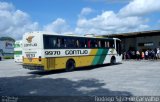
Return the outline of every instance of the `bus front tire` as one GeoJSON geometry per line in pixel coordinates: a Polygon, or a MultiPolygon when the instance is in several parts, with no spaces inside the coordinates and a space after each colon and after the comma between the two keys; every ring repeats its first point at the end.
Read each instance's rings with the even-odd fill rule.
{"type": "Polygon", "coordinates": [[[66,70],[67,72],[72,71],[75,69],[75,61],[73,60],[68,60],[66,64],[66,70]]]}
{"type": "Polygon", "coordinates": [[[113,65],[116,63],[116,58],[113,56],[111,59],[110,64],[113,65]]]}

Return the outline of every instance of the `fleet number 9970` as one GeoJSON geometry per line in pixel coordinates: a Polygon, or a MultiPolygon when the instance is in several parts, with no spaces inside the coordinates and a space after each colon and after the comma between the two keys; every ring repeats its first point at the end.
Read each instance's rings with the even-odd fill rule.
{"type": "Polygon", "coordinates": [[[60,51],[45,51],[45,55],[60,55],[60,51]]]}

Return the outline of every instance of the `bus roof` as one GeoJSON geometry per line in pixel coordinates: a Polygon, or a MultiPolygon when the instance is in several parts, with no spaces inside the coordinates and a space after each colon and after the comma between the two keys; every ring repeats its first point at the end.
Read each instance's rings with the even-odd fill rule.
{"type": "MultiPolygon", "coordinates": [[[[74,37],[78,37],[89,38],[93,38],[106,39],[114,39],[121,40],[117,38],[109,38],[98,35],[99,36],[85,36],[87,35],[82,36],[77,34],[60,34],[53,32],[39,31],[32,31],[34,32],[29,32],[25,33],[25,35],[32,34],[45,35],[43,34],[50,35],[63,36],[74,37]]],[[[86,34],[89,35],[93,35],[91,34],[86,34]]]]}
{"type": "Polygon", "coordinates": [[[22,40],[16,40],[15,43],[22,43],[22,40]]]}

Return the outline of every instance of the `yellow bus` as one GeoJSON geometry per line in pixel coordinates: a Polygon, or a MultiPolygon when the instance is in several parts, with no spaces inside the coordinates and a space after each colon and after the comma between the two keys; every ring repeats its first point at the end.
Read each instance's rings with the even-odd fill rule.
{"type": "Polygon", "coordinates": [[[109,63],[114,64],[122,61],[121,47],[121,43],[120,39],[114,38],[103,38],[91,36],[62,35],[54,33],[40,32],[30,32],[32,33],[28,33],[24,34],[23,39],[23,67],[28,69],[35,70],[42,70],[47,71],[51,70],[66,69],[66,71],[70,71],[75,69],[75,68],[87,66],[91,66],[105,64],[109,63]]]}

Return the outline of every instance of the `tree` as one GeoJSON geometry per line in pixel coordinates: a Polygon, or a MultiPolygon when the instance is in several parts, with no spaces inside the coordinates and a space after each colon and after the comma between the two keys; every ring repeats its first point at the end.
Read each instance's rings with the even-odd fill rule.
{"type": "Polygon", "coordinates": [[[6,41],[7,40],[15,42],[15,39],[14,39],[10,37],[0,37],[0,41],[6,41]]]}

